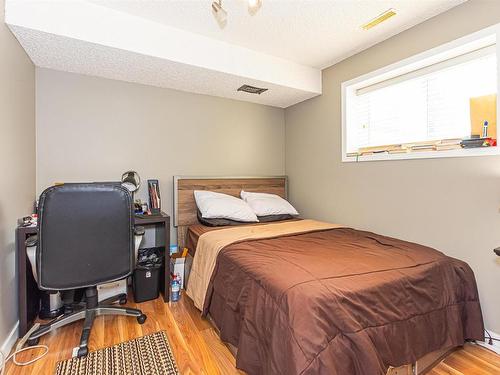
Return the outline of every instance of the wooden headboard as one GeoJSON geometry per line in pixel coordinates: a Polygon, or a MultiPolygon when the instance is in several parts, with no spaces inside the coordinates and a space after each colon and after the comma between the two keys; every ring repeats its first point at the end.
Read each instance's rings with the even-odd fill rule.
{"type": "Polygon", "coordinates": [[[198,223],[197,216],[197,209],[194,197],[193,190],[209,190],[239,197],[241,190],[252,192],[262,192],[276,194],[287,199],[287,176],[263,177],[192,177],[174,176],[173,186],[174,198],[174,226],[177,227],[177,240],[179,248],[185,247],[185,240],[188,226],[198,223]]]}

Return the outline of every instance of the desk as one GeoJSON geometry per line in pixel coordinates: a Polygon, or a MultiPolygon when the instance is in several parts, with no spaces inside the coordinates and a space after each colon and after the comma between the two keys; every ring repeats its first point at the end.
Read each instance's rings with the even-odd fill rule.
{"type": "Polygon", "coordinates": [[[148,227],[146,226],[154,225],[155,229],[155,247],[162,247],[162,239],[164,238],[165,253],[161,272],[160,285],[160,291],[163,296],[163,299],[165,303],[169,302],[170,292],[170,216],[162,212],[158,215],[150,215],[148,216],[144,215],[136,216],[134,225],[148,227]]]}
{"type": "MultiPolygon", "coordinates": [[[[16,240],[17,260],[18,282],[19,325],[18,336],[20,338],[24,336],[32,325],[39,312],[40,306],[40,293],[30,267],[26,252],[25,240],[30,236],[37,234],[37,227],[33,226],[25,227],[19,226],[16,230],[16,240]]],[[[169,300],[170,294],[170,216],[162,212],[160,215],[143,216],[141,215],[135,217],[134,225],[147,227],[154,225],[155,229],[155,246],[159,247],[163,246],[161,242],[164,237],[165,249],[165,253],[164,260],[161,272],[160,287],[160,291],[166,304],[169,300]]]]}

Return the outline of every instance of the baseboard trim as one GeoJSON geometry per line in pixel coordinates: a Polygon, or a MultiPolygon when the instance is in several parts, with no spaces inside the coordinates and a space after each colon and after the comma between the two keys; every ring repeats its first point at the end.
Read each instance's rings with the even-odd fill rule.
{"type": "MultiPolygon", "coordinates": [[[[484,342],[480,341],[477,341],[477,344],[481,346],[491,350],[497,353],[498,354],[500,354],[500,341],[496,341],[494,340],[492,345],[488,345],[488,335],[485,335],[485,340],[484,342]]],[[[494,338],[500,340],[500,334],[494,332],[488,329],[487,328],[488,333],[494,338]]]]}
{"type": "Polygon", "coordinates": [[[7,337],[2,344],[0,348],[0,351],[6,356],[10,353],[18,337],[18,333],[19,321],[17,321],[7,337]]]}

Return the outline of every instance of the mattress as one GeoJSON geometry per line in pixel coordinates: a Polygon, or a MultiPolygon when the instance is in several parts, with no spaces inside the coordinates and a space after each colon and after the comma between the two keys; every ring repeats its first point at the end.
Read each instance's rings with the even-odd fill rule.
{"type": "MultiPolygon", "coordinates": [[[[203,234],[211,231],[218,230],[226,229],[229,227],[220,226],[216,227],[212,227],[201,224],[195,224],[189,226],[187,231],[186,242],[186,246],[190,255],[194,257],[196,250],[199,237],[203,234]]],[[[243,224],[240,226],[247,226],[266,225],[274,223],[286,222],[291,221],[302,220],[300,219],[290,219],[288,220],[271,222],[255,223],[243,224]]]]}
{"type": "MultiPolygon", "coordinates": [[[[272,238],[242,241],[226,246],[219,252],[206,297],[203,314],[209,314],[220,330],[221,339],[237,347],[236,365],[250,375],[265,374],[325,374],[332,375],[359,374],[364,375],[385,374],[389,366],[395,367],[414,362],[425,354],[441,348],[462,345],[466,339],[483,339],[483,323],[474,274],[467,264],[428,247],[350,228],[338,228],[272,238]]],[[[188,248],[195,249],[200,236],[209,231],[225,229],[194,225],[188,229],[188,248]]]]}
{"type": "Polygon", "coordinates": [[[200,224],[195,224],[188,227],[186,238],[186,246],[190,255],[193,256],[195,255],[197,245],[199,237],[203,234],[210,231],[223,229],[225,227],[211,227],[200,224]]]}

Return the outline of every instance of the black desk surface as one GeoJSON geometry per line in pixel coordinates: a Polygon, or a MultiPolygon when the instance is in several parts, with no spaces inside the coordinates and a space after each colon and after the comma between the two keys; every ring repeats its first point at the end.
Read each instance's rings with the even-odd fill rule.
{"type": "Polygon", "coordinates": [[[164,222],[170,219],[169,215],[163,212],[159,213],[161,214],[153,215],[135,215],[135,225],[144,225],[157,223],[162,222],[164,222]]]}
{"type": "MultiPolygon", "coordinates": [[[[134,217],[134,225],[144,225],[160,223],[167,221],[171,218],[169,215],[163,212],[159,214],[151,215],[140,215],[136,214],[134,217]]],[[[18,225],[17,229],[27,234],[37,234],[37,229],[36,225],[22,226],[18,225]]]]}

